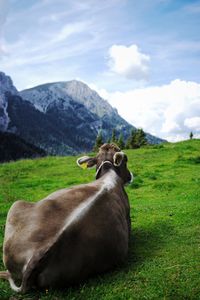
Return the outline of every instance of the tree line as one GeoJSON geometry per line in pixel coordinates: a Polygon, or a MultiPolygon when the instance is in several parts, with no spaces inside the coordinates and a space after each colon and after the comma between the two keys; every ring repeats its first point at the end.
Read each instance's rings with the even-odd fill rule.
{"type": "MultiPolygon", "coordinates": [[[[117,130],[113,129],[111,138],[110,138],[105,142],[110,143],[115,143],[121,149],[136,149],[148,144],[148,143],[145,132],[144,133],[143,129],[139,128],[140,129],[132,129],[129,136],[127,140],[125,140],[122,131],[118,137],[117,136],[116,131],[117,130]]],[[[97,151],[99,148],[104,142],[102,134],[102,131],[99,131],[99,133],[97,135],[93,151],[97,151]]]]}

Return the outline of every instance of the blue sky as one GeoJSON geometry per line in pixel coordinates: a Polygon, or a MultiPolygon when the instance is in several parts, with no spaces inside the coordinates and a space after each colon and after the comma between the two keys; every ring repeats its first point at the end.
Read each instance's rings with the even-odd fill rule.
{"type": "Polygon", "coordinates": [[[188,137],[189,132],[193,130],[197,137],[200,133],[200,71],[200,1],[168,0],[87,0],[83,1],[79,0],[0,0],[0,69],[12,77],[15,84],[19,90],[46,82],[80,79],[95,89],[114,106],[116,107],[121,115],[134,125],[142,127],[147,131],[170,140],[180,140],[188,137]]]}

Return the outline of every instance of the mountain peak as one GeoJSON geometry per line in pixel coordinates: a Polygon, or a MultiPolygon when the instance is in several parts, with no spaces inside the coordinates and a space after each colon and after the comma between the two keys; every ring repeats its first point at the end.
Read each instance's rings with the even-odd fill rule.
{"type": "Polygon", "coordinates": [[[8,127],[9,121],[9,117],[7,111],[7,105],[6,94],[8,93],[13,95],[17,95],[18,93],[17,89],[15,88],[13,84],[12,79],[3,72],[0,71],[0,131],[6,131],[8,127]]]}
{"type": "Polygon", "coordinates": [[[16,88],[14,87],[11,77],[6,75],[5,73],[0,71],[0,93],[2,94],[6,92],[9,92],[13,94],[17,94],[18,92],[16,88]]]}
{"type": "Polygon", "coordinates": [[[72,80],[70,81],[65,81],[61,82],[49,83],[42,85],[37,86],[20,92],[22,98],[26,99],[33,103],[35,107],[41,111],[46,112],[49,105],[59,99],[63,99],[65,103],[65,106],[68,106],[71,99],[82,104],[93,113],[99,117],[103,117],[104,115],[113,114],[117,114],[117,111],[105,100],[100,97],[97,92],[93,90],[86,84],[80,81],[76,80],[72,80]]]}
{"type": "MultiPolygon", "coordinates": [[[[100,129],[105,142],[111,137],[114,128],[118,137],[122,133],[126,141],[131,131],[134,127],[126,122],[108,102],[100,97],[97,92],[93,90],[86,84],[80,81],[76,80],[61,82],[48,83],[25,90],[18,93],[12,82],[10,77],[1,72],[0,75],[0,130],[13,132],[32,144],[38,146],[46,151],[50,154],[57,154],[61,155],[65,154],[91,151],[96,137],[100,129]]],[[[153,141],[151,136],[147,134],[148,141],[160,143],[156,137],[153,141]]]]}

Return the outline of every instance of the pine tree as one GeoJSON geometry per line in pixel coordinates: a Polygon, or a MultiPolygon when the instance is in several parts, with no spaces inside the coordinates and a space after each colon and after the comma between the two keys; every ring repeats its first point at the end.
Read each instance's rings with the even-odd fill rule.
{"type": "Polygon", "coordinates": [[[130,143],[129,138],[128,138],[125,143],[125,149],[130,149],[130,143]]]}
{"type": "Polygon", "coordinates": [[[111,143],[111,139],[110,136],[107,140],[107,143],[110,144],[111,143]]]}
{"type": "Polygon", "coordinates": [[[119,140],[118,138],[117,145],[118,145],[120,149],[124,149],[125,145],[124,140],[123,133],[120,133],[119,140]]]}
{"type": "Polygon", "coordinates": [[[99,131],[99,133],[97,135],[95,143],[93,150],[96,151],[98,151],[99,147],[103,145],[103,142],[102,131],[99,131]]]}
{"type": "Polygon", "coordinates": [[[126,143],[126,149],[133,149],[140,148],[142,146],[147,144],[147,141],[145,131],[144,133],[143,129],[136,129],[138,130],[132,129],[129,137],[126,143]]]}
{"type": "Polygon", "coordinates": [[[138,148],[142,146],[147,145],[147,141],[145,131],[144,133],[143,129],[139,128],[141,129],[137,129],[135,137],[135,140],[136,148],[138,148]]]}
{"type": "Polygon", "coordinates": [[[116,130],[114,128],[112,132],[111,142],[117,144],[116,130]]]}
{"type": "Polygon", "coordinates": [[[193,132],[190,132],[190,136],[189,134],[190,139],[193,139],[193,132]]]}
{"type": "Polygon", "coordinates": [[[126,149],[132,149],[137,148],[136,143],[136,130],[134,129],[132,129],[130,133],[130,135],[128,139],[127,140],[126,145],[126,149]]]}

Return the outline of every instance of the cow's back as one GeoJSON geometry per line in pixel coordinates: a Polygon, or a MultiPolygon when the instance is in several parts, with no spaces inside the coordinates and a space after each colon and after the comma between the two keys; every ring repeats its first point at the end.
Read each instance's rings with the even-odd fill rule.
{"type": "Polygon", "coordinates": [[[85,215],[65,229],[62,234],[49,252],[45,259],[44,266],[38,278],[38,285],[42,287],[49,286],[65,286],[68,284],[79,282],[94,274],[101,273],[113,268],[123,262],[127,255],[128,250],[129,230],[129,221],[127,218],[127,208],[122,203],[119,195],[111,192],[102,195],[98,200],[85,215]]]}
{"type": "Polygon", "coordinates": [[[11,208],[8,214],[6,226],[4,245],[4,263],[14,278],[22,279],[23,275],[29,266],[30,274],[34,270],[36,284],[42,287],[64,285],[82,280],[93,274],[105,271],[122,262],[126,256],[128,249],[128,225],[127,216],[128,212],[125,204],[122,200],[123,194],[122,190],[102,190],[96,182],[91,184],[76,187],[59,191],[36,203],[30,203],[22,201],[17,201],[11,208]]]}

